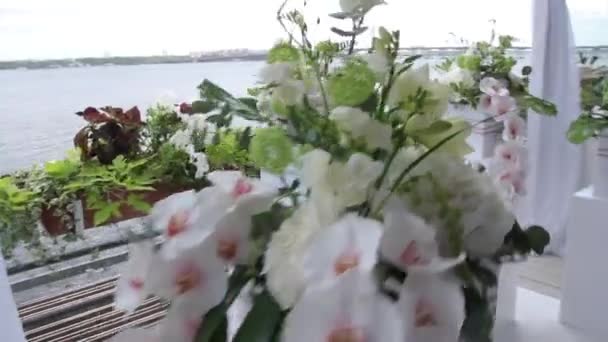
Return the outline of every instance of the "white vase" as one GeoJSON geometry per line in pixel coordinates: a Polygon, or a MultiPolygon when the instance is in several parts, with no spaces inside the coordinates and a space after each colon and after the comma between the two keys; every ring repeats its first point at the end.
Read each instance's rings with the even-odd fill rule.
{"type": "Polygon", "coordinates": [[[608,198],[608,130],[605,130],[598,136],[597,141],[596,160],[594,173],[593,178],[593,182],[594,196],[602,198],[608,198]]]}
{"type": "MultiPolygon", "coordinates": [[[[466,142],[476,151],[470,157],[474,160],[480,162],[493,156],[496,147],[502,140],[502,135],[504,128],[504,123],[492,120],[475,126],[472,130],[471,135],[466,142]]],[[[487,118],[487,116],[474,110],[474,109],[469,106],[459,105],[451,105],[449,111],[450,116],[463,118],[473,125],[487,118]]]]}

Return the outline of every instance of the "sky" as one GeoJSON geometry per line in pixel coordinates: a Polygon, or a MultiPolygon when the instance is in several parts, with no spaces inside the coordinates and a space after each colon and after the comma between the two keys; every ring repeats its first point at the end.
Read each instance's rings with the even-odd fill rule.
{"type": "MultiPolygon", "coordinates": [[[[283,0],[0,0],[0,60],[115,56],[156,55],[166,52],[170,54],[186,54],[193,51],[208,51],[239,48],[265,49],[284,36],[275,19],[277,9],[283,0]]],[[[489,19],[497,19],[497,32],[517,36],[520,44],[530,46],[531,36],[532,0],[387,0],[388,5],[378,7],[371,12],[367,21],[371,29],[382,25],[401,30],[402,46],[443,46],[456,44],[450,33],[472,41],[489,38],[490,28],[489,19]]],[[[569,6],[578,45],[608,45],[608,0],[567,0],[569,6]]],[[[332,26],[344,27],[345,23],[330,18],[325,14],[339,10],[339,0],[308,0],[306,15],[313,23],[318,16],[322,23],[312,29],[315,38],[324,39],[331,37],[328,28],[332,26]]],[[[289,0],[292,7],[301,7],[303,0],[289,0]]]]}

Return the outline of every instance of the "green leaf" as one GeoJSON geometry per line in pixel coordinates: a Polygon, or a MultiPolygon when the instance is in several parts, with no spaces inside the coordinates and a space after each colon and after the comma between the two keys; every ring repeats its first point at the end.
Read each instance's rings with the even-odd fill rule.
{"type": "Polygon", "coordinates": [[[272,342],[274,337],[277,333],[282,322],[283,316],[281,308],[271,295],[266,290],[255,297],[253,306],[234,337],[233,342],[272,342]]]}
{"type": "Polygon", "coordinates": [[[211,310],[206,314],[200,327],[197,333],[196,342],[217,342],[221,340],[215,340],[219,334],[218,329],[221,330],[224,321],[226,317],[226,312],[240,293],[242,289],[251,279],[251,275],[246,267],[242,266],[237,266],[230,276],[228,284],[228,290],[222,303],[211,310]]]}
{"type": "Polygon", "coordinates": [[[247,127],[244,131],[240,133],[239,142],[239,147],[244,150],[248,150],[251,142],[252,137],[251,136],[251,127],[247,127]]]}
{"type": "Polygon", "coordinates": [[[353,14],[345,12],[338,12],[336,13],[332,13],[328,15],[331,17],[337,19],[344,20],[342,19],[352,18],[353,16],[353,14]]]}
{"type": "Polygon", "coordinates": [[[443,133],[449,131],[453,126],[452,122],[447,121],[443,120],[439,120],[434,122],[427,128],[420,130],[414,132],[415,135],[434,135],[443,133]]]}
{"type": "Polygon", "coordinates": [[[557,116],[557,109],[554,104],[550,102],[531,95],[525,95],[523,99],[524,104],[535,112],[539,114],[550,116],[557,116]]]}
{"type": "Polygon", "coordinates": [[[539,226],[533,226],[524,231],[527,237],[529,242],[529,244],[533,251],[540,255],[544,254],[544,250],[550,242],[550,234],[543,228],[539,226]]]}
{"type": "Polygon", "coordinates": [[[155,189],[154,187],[142,185],[137,185],[125,183],[123,183],[123,184],[128,191],[154,191],[155,189]]]}
{"type": "Polygon", "coordinates": [[[144,213],[148,213],[151,210],[152,206],[148,203],[143,200],[142,196],[134,194],[130,194],[127,199],[127,204],[137,210],[144,213]]]}
{"type": "Polygon", "coordinates": [[[410,56],[404,59],[403,64],[410,64],[414,62],[423,56],[421,55],[412,55],[414,56],[410,56]]]}
{"type": "Polygon", "coordinates": [[[364,32],[369,28],[367,27],[362,27],[354,31],[345,31],[341,29],[334,27],[333,28],[332,26],[331,31],[340,36],[345,37],[350,37],[358,35],[364,32]]]}
{"type": "Polygon", "coordinates": [[[257,111],[257,99],[253,98],[250,98],[245,97],[237,99],[240,101],[240,102],[248,107],[252,110],[257,111]]]}
{"type": "Polygon", "coordinates": [[[119,207],[120,209],[120,203],[108,203],[108,205],[95,212],[94,217],[94,224],[95,226],[99,226],[107,221],[114,216],[119,216],[120,214],[119,207]]]}
{"type": "Polygon", "coordinates": [[[208,101],[198,100],[199,101],[194,101],[192,104],[192,108],[194,114],[199,113],[206,114],[217,108],[217,104],[208,101]]]}

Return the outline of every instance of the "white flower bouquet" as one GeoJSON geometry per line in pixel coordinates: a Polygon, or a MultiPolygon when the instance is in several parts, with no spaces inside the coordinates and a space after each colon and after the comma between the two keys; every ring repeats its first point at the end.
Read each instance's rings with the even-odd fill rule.
{"type": "MultiPolygon", "coordinates": [[[[240,135],[240,144],[248,146],[248,158],[256,168],[210,172],[205,176],[211,185],[201,191],[178,194],[155,205],[149,222],[165,239],[158,251],[150,240],[132,243],[130,258],[119,281],[116,296],[117,308],[134,311],[147,295],[157,295],[172,302],[166,318],[155,328],[124,331],[115,341],[218,341],[355,342],[490,341],[493,321],[491,290],[497,286],[497,265],[518,256],[542,252],[550,237],[541,227],[520,228],[499,188],[488,175],[466,165],[463,156],[470,149],[464,141],[471,128],[463,119],[445,119],[450,88],[429,79],[428,68],[413,69],[416,57],[399,57],[399,33],[381,28],[369,54],[353,54],[357,36],[365,31],[362,18],[380,1],[340,1],[343,12],[330,15],[339,20],[352,21],[353,31],[331,29],[346,41],[313,43],[308,39],[308,24],[300,12],[282,7],[277,18],[289,37],[269,51],[268,63],[260,73],[262,84],[249,92],[257,98],[236,98],[208,80],[200,84],[201,100],[192,104],[219,128],[228,126],[234,116],[257,122],[258,127],[240,135]]],[[[518,150],[509,150],[499,167],[506,169],[521,165],[518,150]]]]}

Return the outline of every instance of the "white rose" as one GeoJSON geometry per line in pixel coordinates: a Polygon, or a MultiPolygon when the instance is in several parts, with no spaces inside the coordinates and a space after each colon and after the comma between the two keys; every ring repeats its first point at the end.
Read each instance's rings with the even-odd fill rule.
{"type": "Polygon", "coordinates": [[[264,83],[270,84],[271,83],[280,84],[288,80],[292,79],[293,74],[294,70],[294,63],[283,62],[279,63],[266,64],[260,71],[259,76],[260,80],[264,83]]]}
{"type": "Polygon", "coordinates": [[[460,68],[456,66],[451,69],[451,70],[440,77],[439,81],[443,84],[449,85],[453,83],[458,84],[462,83],[467,87],[474,87],[475,83],[472,72],[468,70],[460,68]]]}
{"type": "Polygon", "coordinates": [[[386,55],[377,51],[363,56],[362,58],[367,64],[370,69],[376,74],[379,79],[384,79],[389,69],[389,61],[386,55]]]}
{"type": "Polygon", "coordinates": [[[335,121],[338,127],[342,130],[351,134],[354,139],[363,138],[369,147],[373,149],[379,148],[387,150],[392,150],[392,144],[391,140],[392,132],[392,127],[373,119],[365,112],[358,108],[348,107],[341,106],[334,109],[330,114],[330,118],[335,121]]]}

